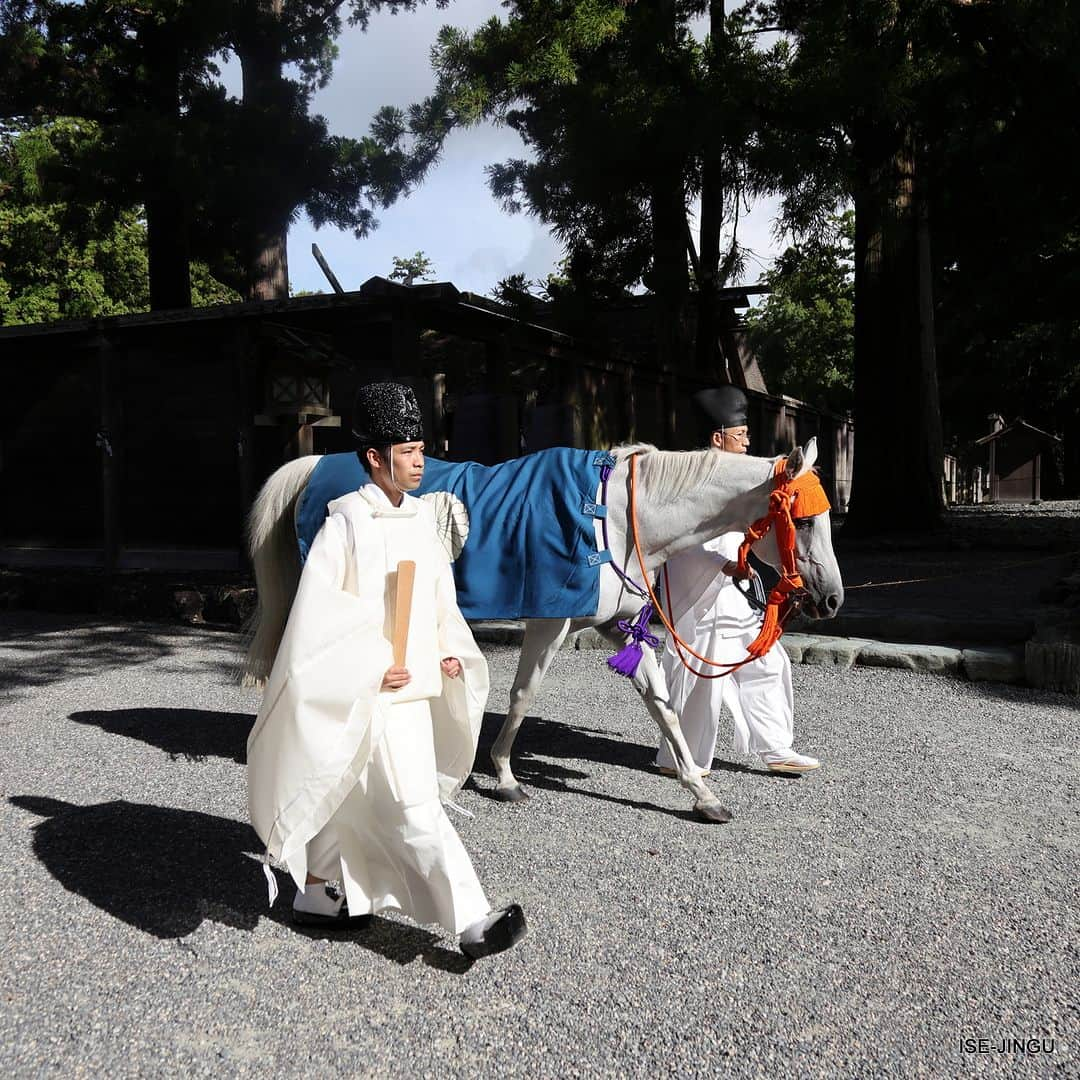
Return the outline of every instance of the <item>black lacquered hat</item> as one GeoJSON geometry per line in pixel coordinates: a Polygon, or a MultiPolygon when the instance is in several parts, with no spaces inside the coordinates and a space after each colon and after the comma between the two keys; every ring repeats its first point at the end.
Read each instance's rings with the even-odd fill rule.
{"type": "Polygon", "coordinates": [[[694,395],[694,400],[702,419],[709,431],[745,426],[748,422],[748,404],[746,394],[738,387],[730,384],[701,391],[694,395]]]}
{"type": "Polygon", "coordinates": [[[420,408],[414,392],[409,386],[391,382],[379,382],[361,386],[356,395],[353,411],[353,435],[361,445],[375,446],[423,440],[423,424],[420,408]]]}

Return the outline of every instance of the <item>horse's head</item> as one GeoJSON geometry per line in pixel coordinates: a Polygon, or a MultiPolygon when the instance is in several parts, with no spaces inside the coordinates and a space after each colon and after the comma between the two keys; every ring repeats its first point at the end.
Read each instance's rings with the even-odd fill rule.
{"type": "MultiPolygon", "coordinates": [[[[804,603],[802,610],[813,619],[833,618],[838,612],[844,600],[843,582],[833,549],[829,509],[818,510],[811,499],[809,508],[818,511],[800,516],[798,495],[791,509],[795,527],[796,566],[809,597],[804,603]]],[[[811,472],[817,458],[817,438],[811,438],[804,448],[797,448],[788,456],[785,467],[785,478],[795,480],[811,472]]],[[[754,547],[755,553],[775,567],[781,566],[775,531],[771,530],[754,547]]]]}

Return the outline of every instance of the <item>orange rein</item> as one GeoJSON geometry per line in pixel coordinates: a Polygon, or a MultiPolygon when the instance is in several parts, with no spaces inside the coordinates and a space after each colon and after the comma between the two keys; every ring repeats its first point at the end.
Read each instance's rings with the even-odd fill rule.
{"type": "MultiPolygon", "coordinates": [[[[782,616],[781,609],[792,595],[805,587],[796,567],[795,532],[792,510],[794,503],[798,517],[812,516],[830,509],[828,500],[816,474],[809,472],[796,479],[784,479],[785,458],[780,459],[774,467],[774,485],[766,514],[749,526],[738,552],[738,565],[741,572],[748,569],[747,559],[752,545],[766,535],[770,528],[775,527],[781,562],[781,578],[769,595],[763,625],[757,637],[748,647],[748,657],[736,662],[718,662],[699,654],[680,637],[656,595],[647,573],[638,535],[636,507],[636,454],[630,457],[630,518],[636,556],[650,600],[670,636],[680,660],[689,671],[701,678],[720,678],[764,655],[782,636],[784,622],[794,608],[790,605],[782,616]],[[684,656],[683,650],[704,664],[726,670],[712,674],[695,671],[684,656]]],[[[667,599],[670,608],[670,590],[668,582],[667,599]]]]}

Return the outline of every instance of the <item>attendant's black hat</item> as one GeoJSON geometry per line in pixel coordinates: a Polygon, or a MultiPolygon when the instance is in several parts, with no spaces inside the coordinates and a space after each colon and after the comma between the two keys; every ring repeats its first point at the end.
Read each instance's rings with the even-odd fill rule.
{"type": "Polygon", "coordinates": [[[748,404],[746,394],[738,387],[729,384],[714,388],[707,389],[694,394],[694,401],[707,434],[718,430],[745,426],[748,422],[748,404]]]}
{"type": "Polygon", "coordinates": [[[420,441],[424,438],[421,411],[413,390],[407,386],[391,382],[378,382],[362,386],[357,392],[353,409],[353,435],[361,446],[384,446],[390,444],[420,441]]]}

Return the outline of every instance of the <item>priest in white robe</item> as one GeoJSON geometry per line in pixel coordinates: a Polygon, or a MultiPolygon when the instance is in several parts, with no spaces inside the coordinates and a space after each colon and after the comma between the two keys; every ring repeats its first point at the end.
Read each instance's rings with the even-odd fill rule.
{"type": "Polygon", "coordinates": [[[396,383],[375,383],[359,390],[353,428],[371,482],[330,504],[327,517],[310,550],[282,640],[247,747],[250,816],[270,855],[284,863],[297,886],[292,915],[299,924],[345,928],[385,909],[398,910],[420,923],[436,923],[459,938],[463,952],[475,958],[508,948],[525,935],[525,919],[517,904],[492,911],[466,852],[444,809],[471,771],[489,686],[487,666],[457,605],[452,572],[427,503],[407,494],[421,484],[424,460],[420,413],[413,391],[396,383]],[[404,560],[416,564],[404,665],[395,665],[392,650],[398,566],[404,560]],[[343,894],[327,886],[340,880],[343,894]]]}
{"type": "MultiPolygon", "coordinates": [[[[818,760],[793,750],[793,696],[790,660],[779,641],[764,656],[720,678],[698,677],[693,671],[711,674],[716,671],[685,654],[694,671],[683,665],[669,636],[662,660],[672,708],[678,713],[683,733],[702,776],[711,771],[722,708],[726,704],[734,721],[733,749],[742,756],[757,755],[770,771],[798,774],[818,769],[818,760]]],[[[745,536],[734,531],[679,553],[667,562],[659,580],[664,603],[670,589],[670,616],[678,634],[698,653],[720,663],[735,663],[746,658],[748,647],[758,635],[761,619],[736,584],[738,549],[745,536]]],[[[704,420],[710,446],[732,453],[746,453],[750,447],[746,395],[738,388],[730,385],[700,392],[694,400],[704,420]]],[[[665,773],[675,775],[675,763],[668,743],[662,740],[655,763],[665,773]]]]}

